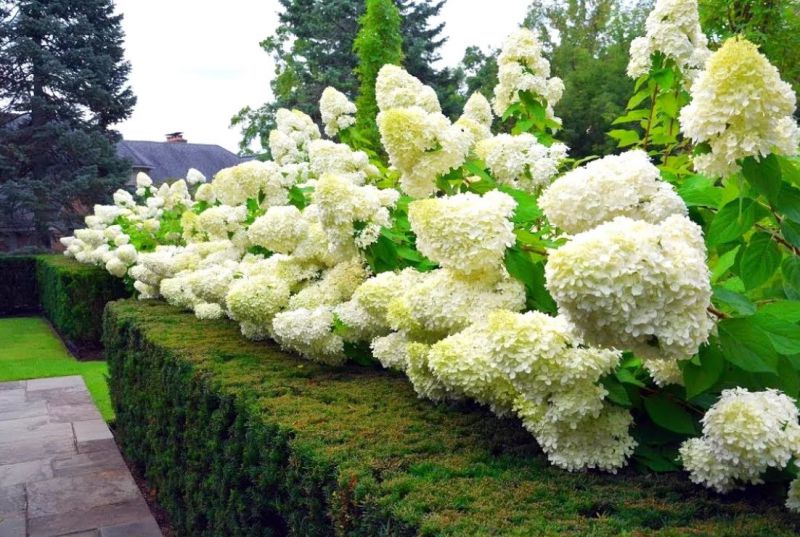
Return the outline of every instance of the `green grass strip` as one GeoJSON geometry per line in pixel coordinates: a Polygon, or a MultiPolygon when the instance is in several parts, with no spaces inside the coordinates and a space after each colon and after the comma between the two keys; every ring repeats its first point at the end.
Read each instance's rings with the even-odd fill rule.
{"type": "Polygon", "coordinates": [[[106,422],[115,418],[111,406],[106,378],[107,374],[107,363],[98,361],[82,362],[78,361],[70,354],[45,320],[37,317],[0,318],[0,382],[72,375],[82,375],[92,396],[106,422]]]}

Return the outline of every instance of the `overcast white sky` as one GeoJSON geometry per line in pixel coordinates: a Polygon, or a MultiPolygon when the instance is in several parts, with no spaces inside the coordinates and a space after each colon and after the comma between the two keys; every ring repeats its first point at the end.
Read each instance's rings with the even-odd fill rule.
{"type": "MultiPolygon", "coordinates": [[[[183,131],[190,142],[218,144],[236,152],[239,138],[237,130],[228,128],[230,117],[244,105],[259,106],[270,98],[269,82],[275,69],[271,60],[258,43],[273,32],[277,25],[278,0],[116,0],[117,8],[124,16],[123,25],[126,36],[126,56],[132,65],[130,81],[138,101],[131,117],[116,127],[127,140],[163,140],[166,132],[183,131]]],[[[499,46],[506,35],[519,25],[531,0],[449,0],[442,13],[448,40],[443,51],[443,64],[456,65],[468,45],[499,46]]]]}

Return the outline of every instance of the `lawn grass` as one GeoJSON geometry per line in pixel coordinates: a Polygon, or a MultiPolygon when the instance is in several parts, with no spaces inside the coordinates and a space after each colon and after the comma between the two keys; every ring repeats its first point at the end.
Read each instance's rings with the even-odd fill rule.
{"type": "Polygon", "coordinates": [[[114,418],[114,413],[111,406],[106,378],[107,372],[107,363],[100,361],[79,362],[70,354],[45,320],[38,317],[15,317],[11,318],[0,318],[0,382],[81,374],[94,400],[106,422],[114,418]]]}

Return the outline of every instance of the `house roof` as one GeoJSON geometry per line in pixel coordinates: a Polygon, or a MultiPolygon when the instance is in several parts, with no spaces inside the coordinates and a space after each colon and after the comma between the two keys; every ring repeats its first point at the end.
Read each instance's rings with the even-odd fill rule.
{"type": "Polygon", "coordinates": [[[243,161],[237,155],[217,145],[210,144],[180,143],[123,140],[117,143],[117,152],[120,157],[130,160],[134,169],[142,169],[158,184],[170,179],[184,178],[189,168],[194,168],[210,179],[221,169],[237,165],[243,161]]]}

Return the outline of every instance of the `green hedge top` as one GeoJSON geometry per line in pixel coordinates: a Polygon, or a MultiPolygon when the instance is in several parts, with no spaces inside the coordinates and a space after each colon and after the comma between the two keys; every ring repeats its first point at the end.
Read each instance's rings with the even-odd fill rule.
{"type": "Polygon", "coordinates": [[[102,268],[96,266],[83,264],[62,255],[43,255],[37,257],[36,271],[42,309],[60,334],[79,350],[100,348],[102,332],[102,317],[106,302],[130,296],[121,280],[112,276],[102,268]]]}
{"type": "Polygon", "coordinates": [[[118,429],[127,453],[142,466],[173,516],[178,533],[196,535],[445,535],[450,536],[615,535],[796,535],[800,520],[783,509],[783,499],[768,486],[722,498],[690,483],[685,475],[570,473],[550,467],[518,422],[500,420],[475,407],[437,405],[418,399],[405,378],[379,370],[357,367],[329,368],[294,358],[271,345],[246,341],[232,322],[199,322],[189,314],[158,302],[117,301],[107,309],[105,336],[118,429]]]}

